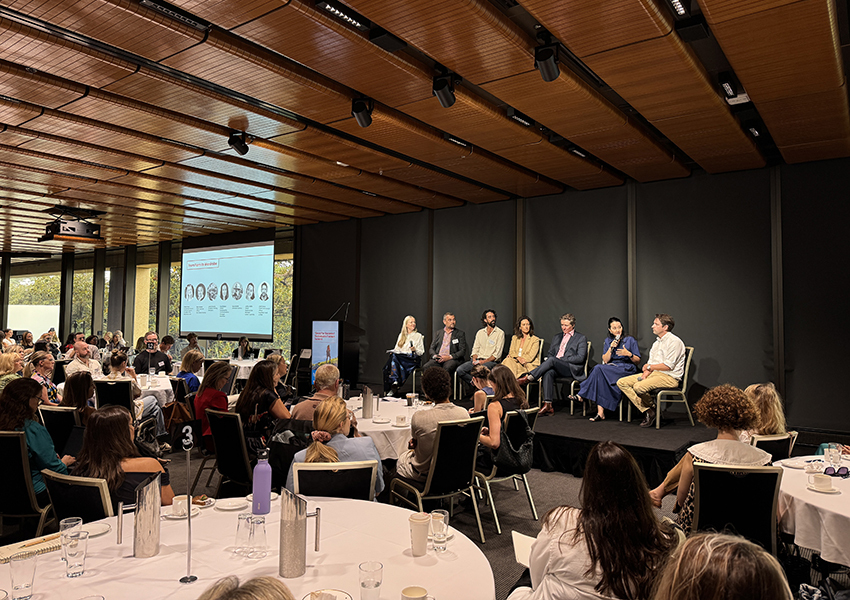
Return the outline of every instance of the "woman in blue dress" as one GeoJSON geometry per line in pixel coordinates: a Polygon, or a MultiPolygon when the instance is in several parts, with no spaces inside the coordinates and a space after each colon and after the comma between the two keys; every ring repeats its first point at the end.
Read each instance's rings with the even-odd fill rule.
{"type": "Polygon", "coordinates": [[[579,402],[590,400],[597,402],[597,415],[588,419],[593,422],[605,420],[605,409],[613,411],[620,405],[622,393],[616,384],[618,379],[636,373],[637,369],[637,364],[640,360],[639,349],[635,338],[625,333],[621,320],[616,317],[611,317],[608,321],[609,336],[604,340],[602,363],[594,367],[580,387],[578,394],[569,398],[579,402]]]}

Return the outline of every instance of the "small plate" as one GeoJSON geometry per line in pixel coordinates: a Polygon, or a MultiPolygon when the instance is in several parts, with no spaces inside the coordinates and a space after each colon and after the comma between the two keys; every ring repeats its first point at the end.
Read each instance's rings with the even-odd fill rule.
{"type": "Polygon", "coordinates": [[[304,596],[302,600],[311,600],[311,594],[316,593],[323,593],[332,595],[337,600],[352,600],[352,596],[342,590],[330,589],[323,589],[321,590],[317,590],[308,594],[304,596]]]}
{"type": "Polygon", "coordinates": [[[787,467],[795,469],[805,469],[808,463],[801,459],[793,459],[791,460],[785,460],[781,462],[781,465],[787,467]]]}
{"type": "MultiPolygon", "coordinates": [[[[187,519],[187,515],[184,514],[182,515],[175,514],[169,511],[163,515],[166,519],[175,520],[183,520],[187,519]]],[[[193,518],[199,515],[201,511],[198,506],[193,506],[191,514],[193,518]]]]}
{"type": "MultiPolygon", "coordinates": [[[[270,500],[273,501],[277,500],[280,496],[279,494],[275,492],[271,492],[270,500]]],[[[249,502],[253,503],[253,494],[248,494],[245,499],[249,502]]]]}
{"type": "Polygon", "coordinates": [[[390,423],[390,419],[388,418],[382,417],[372,418],[372,423],[375,424],[386,424],[390,423]]]}
{"type": "Polygon", "coordinates": [[[98,537],[106,534],[112,529],[110,525],[106,523],[89,523],[81,526],[81,530],[89,532],[89,537],[92,538],[98,537]]]}
{"type": "Polygon", "coordinates": [[[833,487],[828,490],[824,490],[816,488],[812,485],[807,484],[807,489],[820,493],[829,494],[838,494],[842,492],[837,488],[833,487]]]}
{"type": "Polygon", "coordinates": [[[208,497],[204,504],[199,504],[195,503],[191,504],[195,507],[204,508],[208,508],[213,507],[216,503],[217,502],[215,498],[208,497]]]}
{"type": "Polygon", "coordinates": [[[241,510],[250,506],[249,502],[242,498],[231,498],[227,499],[218,499],[215,507],[217,510],[232,511],[236,511],[241,510]]]}

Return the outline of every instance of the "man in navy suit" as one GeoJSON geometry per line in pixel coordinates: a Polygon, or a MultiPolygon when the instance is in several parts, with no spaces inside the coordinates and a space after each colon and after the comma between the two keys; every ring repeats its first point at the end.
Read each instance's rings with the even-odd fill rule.
{"type": "Polygon", "coordinates": [[[451,375],[464,360],[467,352],[467,344],[464,332],[455,328],[456,320],[454,313],[446,312],[443,318],[444,328],[437,331],[429,348],[429,354],[431,358],[422,368],[423,373],[433,366],[443,367],[451,375]]]}
{"type": "Polygon", "coordinates": [[[517,381],[522,385],[530,382],[542,380],[544,405],[539,412],[539,416],[543,416],[553,414],[552,402],[554,395],[554,381],[556,377],[569,378],[580,382],[585,378],[584,365],[587,355],[587,341],[585,336],[575,330],[575,317],[568,312],[561,317],[560,322],[562,333],[554,337],[546,358],[542,364],[517,381]]]}

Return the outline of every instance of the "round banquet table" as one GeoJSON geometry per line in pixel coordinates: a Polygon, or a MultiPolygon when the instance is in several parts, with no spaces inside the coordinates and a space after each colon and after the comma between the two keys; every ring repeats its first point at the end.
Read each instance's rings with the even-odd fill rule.
{"type": "MultiPolygon", "coordinates": [[[[783,473],[778,502],[778,514],[781,531],[794,535],[795,545],[819,552],[823,559],[850,567],[850,480],[832,476],[832,485],[841,492],[836,494],[829,494],[813,491],[807,488],[808,474],[802,469],[789,467],[787,463],[817,459],[824,460],[824,456],[797,457],[775,463],[783,465],[783,473]]],[[[841,466],[850,466],[850,458],[844,455],[841,466]]]]}
{"type": "MultiPolygon", "coordinates": [[[[495,600],[494,575],[485,556],[469,538],[452,528],[454,536],[448,543],[447,552],[437,555],[431,548],[424,557],[411,557],[408,520],[411,510],[374,502],[331,498],[309,498],[309,512],[321,506],[321,545],[319,553],[313,550],[315,519],[309,519],[307,529],[307,566],[305,575],[294,579],[283,579],[298,600],[313,591],[330,588],[347,591],[354,600],[359,600],[358,564],[368,560],[379,560],[384,566],[380,598],[397,600],[403,587],[420,584],[437,599],[495,600]]],[[[269,555],[259,561],[232,555],[238,511],[220,511],[215,508],[205,508],[193,519],[192,572],[199,580],[191,584],[182,584],[177,580],[186,574],[187,521],[161,520],[160,554],[148,559],[133,559],[132,515],[125,515],[123,545],[116,545],[115,518],[105,519],[114,529],[105,535],[90,539],[84,575],[73,579],[66,578],[59,551],[38,556],[33,599],[75,600],[90,595],[101,595],[108,599],[137,597],[195,600],[212,583],[227,575],[238,575],[241,581],[260,576],[278,576],[279,521],[281,499],[272,503],[271,513],[266,516],[269,555]]],[[[11,590],[9,567],[0,567],[0,589],[11,590]]],[[[171,508],[163,507],[163,514],[171,508]]]]}
{"type": "MultiPolygon", "coordinates": [[[[410,418],[415,411],[411,408],[407,408],[406,399],[396,398],[385,398],[380,401],[380,416],[389,419],[388,423],[374,423],[375,414],[372,419],[366,419],[362,417],[362,401],[358,396],[347,401],[349,409],[354,410],[357,418],[357,426],[360,433],[373,439],[381,460],[391,459],[397,460],[399,456],[408,450],[408,444],[411,437],[410,418]],[[402,415],[406,417],[405,426],[395,426],[395,420],[397,415],[402,415]]],[[[429,410],[432,405],[427,405],[417,410],[429,410]]]]}
{"type": "MultiPolygon", "coordinates": [[[[157,399],[159,406],[162,407],[174,401],[175,397],[171,384],[170,377],[165,375],[158,375],[154,377],[155,382],[154,386],[149,383],[145,385],[141,385],[142,379],[142,375],[137,375],[137,379],[142,393],[140,397],[153,396],[157,399]]],[[[65,382],[61,382],[57,387],[61,395],[63,393],[65,382]]],[[[101,377],[100,379],[106,379],[106,377],[101,377]]]]}
{"type": "Polygon", "coordinates": [[[231,359],[230,364],[238,367],[236,379],[243,380],[247,380],[253,367],[257,364],[258,360],[239,360],[231,359]]]}

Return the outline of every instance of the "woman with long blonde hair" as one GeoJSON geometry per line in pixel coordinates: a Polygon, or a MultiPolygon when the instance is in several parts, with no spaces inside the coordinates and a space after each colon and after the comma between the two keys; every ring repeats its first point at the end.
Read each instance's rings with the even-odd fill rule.
{"type": "Polygon", "coordinates": [[[740,441],[748,444],[753,435],[777,435],[786,433],[786,421],[782,399],[772,382],[752,384],[745,389],[745,393],[751,400],[757,409],[758,417],[756,426],[749,430],[743,430],[738,433],[740,441]]]}
{"type": "Polygon", "coordinates": [[[415,317],[408,315],[404,319],[396,344],[392,349],[383,370],[384,382],[384,393],[390,396],[394,395],[414,370],[420,366],[420,357],[425,353],[424,342],[424,336],[417,330],[415,317]]]}
{"type": "MultiPolygon", "coordinates": [[[[348,410],[344,400],[338,396],[331,396],[319,403],[313,414],[313,428],[312,437],[313,441],[309,447],[296,453],[292,463],[309,462],[345,462],[371,460],[378,460],[378,469],[375,484],[375,495],[379,494],[384,488],[381,460],[373,440],[368,437],[348,437],[351,430],[351,414],[348,410]]],[[[292,466],[290,468],[286,485],[287,489],[294,491],[292,466]]]]}

